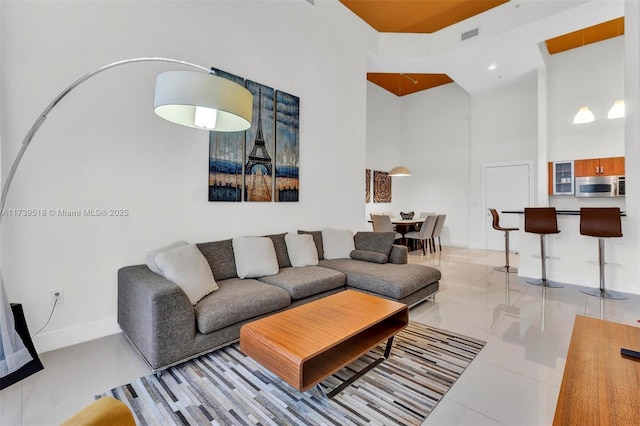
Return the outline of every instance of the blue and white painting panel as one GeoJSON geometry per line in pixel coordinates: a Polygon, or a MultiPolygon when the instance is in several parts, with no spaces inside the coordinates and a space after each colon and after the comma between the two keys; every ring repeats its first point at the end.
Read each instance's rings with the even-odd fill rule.
{"type": "MultiPolygon", "coordinates": [[[[245,132],[209,132],[209,190],[208,201],[225,201],[238,202],[242,201],[243,181],[243,169],[245,132]]],[[[211,68],[217,76],[233,81],[243,86],[245,85],[245,79],[218,69],[211,68]]]]}
{"type": "Polygon", "coordinates": [[[275,130],[276,168],[275,175],[276,179],[275,184],[275,200],[283,202],[294,202],[299,201],[299,111],[300,101],[298,97],[280,91],[276,91],[276,117],[275,130]]]}

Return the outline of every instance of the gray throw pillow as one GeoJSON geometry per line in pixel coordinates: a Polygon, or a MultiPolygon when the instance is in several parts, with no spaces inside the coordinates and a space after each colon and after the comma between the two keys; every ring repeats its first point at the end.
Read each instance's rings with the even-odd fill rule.
{"type": "Polygon", "coordinates": [[[396,236],[395,232],[359,232],[354,235],[355,249],[358,250],[369,251],[383,254],[387,257],[390,253],[396,236]]]}
{"type": "Polygon", "coordinates": [[[279,268],[291,267],[292,266],[288,252],[287,245],[285,239],[285,233],[278,234],[266,235],[268,237],[272,240],[276,254],[278,262],[279,268]]]}
{"type": "Polygon", "coordinates": [[[388,256],[381,253],[371,251],[359,250],[352,250],[349,256],[353,259],[382,264],[387,263],[388,259],[388,256]]]}

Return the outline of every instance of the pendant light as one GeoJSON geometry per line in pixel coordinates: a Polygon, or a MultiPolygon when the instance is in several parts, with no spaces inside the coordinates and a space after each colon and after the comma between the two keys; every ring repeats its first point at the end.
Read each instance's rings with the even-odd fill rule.
{"type": "Polygon", "coordinates": [[[573,124],[583,124],[587,123],[592,122],[595,120],[594,114],[589,110],[588,106],[584,105],[585,106],[582,106],[574,117],[573,124]]]}
{"type": "Polygon", "coordinates": [[[388,174],[390,176],[410,176],[412,175],[411,171],[407,168],[403,166],[398,166],[391,169],[388,174]]]}
{"type": "Polygon", "coordinates": [[[623,99],[619,99],[615,101],[613,106],[609,110],[607,118],[611,119],[620,118],[624,118],[625,116],[625,104],[623,99]]]}
{"type": "MultiPolygon", "coordinates": [[[[581,51],[582,63],[582,105],[579,110],[574,117],[573,124],[583,124],[595,121],[594,115],[584,103],[584,93],[585,89],[584,78],[585,71],[584,70],[585,67],[584,62],[584,53],[585,52],[581,51]]],[[[584,29],[582,32],[582,47],[584,50],[584,29]]]]}
{"type": "MultiPolygon", "coordinates": [[[[625,106],[624,99],[617,99],[612,106],[609,111],[607,117],[608,119],[623,118],[625,117],[625,106]]],[[[618,53],[617,57],[618,61],[618,84],[622,81],[621,77],[620,66],[620,48],[618,44],[618,53]]],[[[619,21],[617,24],[618,33],[618,37],[620,36],[619,21]]]]}

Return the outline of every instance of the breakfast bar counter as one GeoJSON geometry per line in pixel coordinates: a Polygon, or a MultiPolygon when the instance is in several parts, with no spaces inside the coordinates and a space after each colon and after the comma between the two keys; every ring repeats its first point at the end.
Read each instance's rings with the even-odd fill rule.
{"type": "MultiPolygon", "coordinates": [[[[547,259],[546,266],[548,279],[562,283],[578,285],[593,288],[599,288],[598,238],[580,235],[580,210],[571,210],[557,209],[557,216],[560,233],[546,235],[545,239],[547,259]]],[[[637,256],[623,244],[625,230],[627,223],[626,214],[622,212],[622,238],[605,238],[606,252],[606,285],[607,289],[625,292],[637,292],[637,256]]],[[[539,235],[524,232],[524,210],[503,210],[501,214],[518,214],[520,219],[518,276],[532,278],[540,278],[541,274],[540,245],[539,235]]]]}

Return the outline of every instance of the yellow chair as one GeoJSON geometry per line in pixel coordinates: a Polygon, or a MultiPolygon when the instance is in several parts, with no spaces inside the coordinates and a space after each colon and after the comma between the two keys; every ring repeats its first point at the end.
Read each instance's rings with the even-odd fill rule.
{"type": "Polygon", "coordinates": [[[135,426],[136,424],[133,416],[127,405],[117,399],[110,397],[104,397],[95,401],[61,424],[65,426],[135,426]]]}

